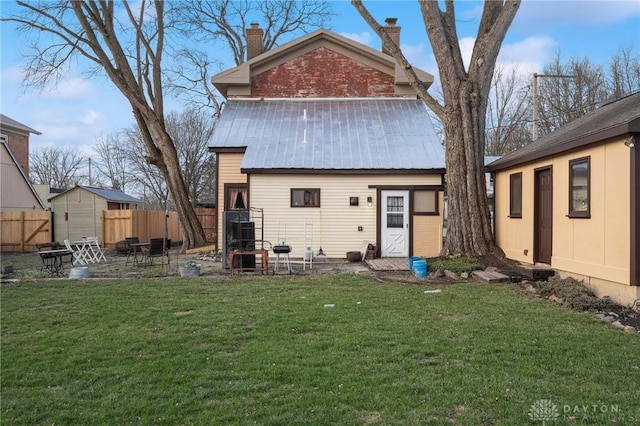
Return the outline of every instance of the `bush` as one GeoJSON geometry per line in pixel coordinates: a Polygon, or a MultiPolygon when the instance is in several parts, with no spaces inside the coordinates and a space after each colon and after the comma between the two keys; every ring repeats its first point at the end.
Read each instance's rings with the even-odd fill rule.
{"type": "Polygon", "coordinates": [[[433,271],[442,270],[440,271],[448,270],[458,274],[465,272],[469,273],[475,270],[480,270],[484,269],[483,265],[476,259],[472,257],[468,257],[465,255],[460,255],[446,258],[433,258],[427,260],[429,271],[433,271]]]}
{"type": "Polygon", "coordinates": [[[582,311],[597,311],[608,310],[614,305],[612,301],[608,299],[601,299],[595,296],[589,289],[585,287],[584,282],[570,277],[564,278],[558,276],[554,276],[546,281],[537,281],[536,287],[539,294],[544,297],[549,297],[554,295],[562,300],[565,305],[575,310],[582,311]]]}

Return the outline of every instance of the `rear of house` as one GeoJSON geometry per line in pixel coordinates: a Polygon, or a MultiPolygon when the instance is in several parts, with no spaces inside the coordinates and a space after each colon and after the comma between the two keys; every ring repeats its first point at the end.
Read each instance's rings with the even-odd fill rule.
{"type": "Polygon", "coordinates": [[[496,241],[508,258],[530,264],[541,263],[548,264],[563,276],[572,276],[582,280],[600,297],[607,296],[622,304],[633,306],[640,298],[640,273],[638,266],[640,251],[640,157],[637,153],[640,128],[640,94],[636,94],[604,106],[558,129],[552,133],[492,163],[488,168],[495,173],[495,227],[496,241]]]}
{"type": "MultiPolygon", "coordinates": [[[[432,126],[426,106],[420,101],[391,56],[325,30],[319,30],[269,52],[253,52],[244,64],[213,77],[212,82],[227,99],[210,144],[210,150],[218,154],[217,207],[221,212],[259,207],[265,213],[260,232],[265,240],[293,245],[294,255],[302,256],[309,247],[315,254],[321,250],[327,257],[344,258],[347,251],[359,251],[367,243],[376,245],[381,256],[404,257],[411,255],[436,256],[442,245],[444,170],[444,150],[432,126]]],[[[418,70],[419,75],[428,86],[433,80],[433,76],[418,70]]],[[[387,30],[399,37],[399,27],[390,24],[387,30]]],[[[218,232],[218,247],[224,247],[223,232],[218,232]]],[[[224,230],[223,214],[219,214],[219,229],[224,230]]],[[[254,24],[247,34],[261,30],[254,24]]]]}

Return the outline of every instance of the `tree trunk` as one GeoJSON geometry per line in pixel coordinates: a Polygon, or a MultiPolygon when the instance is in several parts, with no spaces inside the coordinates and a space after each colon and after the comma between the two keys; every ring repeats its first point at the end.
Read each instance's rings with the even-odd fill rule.
{"type": "Polygon", "coordinates": [[[417,94],[442,121],[446,142],[446,172],[448,195],[448,213],[447,234],[441,255],[466,254],[479,257],[499,250],[494,243],[487,197],[484,165],[485,127],[487,102],[496,61],[504,37],[520,5],[520,0],[485,0],[476,40],[468,69],[464,65],[457,34],[454,1],[419,1],[426,32],[433,50],[441,79],[444,98],[444,107],[427,92],[427,87],[419,81],[415,72],[400,50],[359,0],[351,0],[354,6],[369,25],[381,38],[386,48],[402,68],[417,94]],[[440,9],[442,2],[446,10],[440,9]]]}
{"type": "Polygon", "coordinates": [[[189,198],[187,189],[183,179],[175,145],[165,128],[158,120],[157,116],[152,111],[147,114],[143,113],[133,105],[134,114],[149,154],[148,161],[158,167],[166,181],[169,192],[172,196],[183,232],[183,249],[205,246],[206,242],[204,231],[189,198]]]}

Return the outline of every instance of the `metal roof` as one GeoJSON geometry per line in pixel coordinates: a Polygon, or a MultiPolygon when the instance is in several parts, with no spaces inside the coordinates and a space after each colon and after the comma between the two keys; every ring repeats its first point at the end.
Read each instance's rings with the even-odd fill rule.
{"type": "Polygon", "coordinates": [[[86,190],[99,196],[107,200],[107,201],[123,203],[141,203],[142,201],[119,190],[79,185],[55,196],[48,199],[51,200],[76,189],[79,188],[86,190]]]}
{"type": "Polygon", "coordinates": [[[502,157],[488,166],[490,170],[498,170],[574,149],[609,138],[640,131],[640,91],[614,102],[602,106],[564,125],[535,141],[502,157]]]}
{"type": "Polygon", "coordinates": [[[305,98],[299,99],[230,100],[226,104],[208,146],[214,151],[223,151],[247,147],[240,167],[243,171],[296,170],[430,170],[446,168],[444,149],[434,130],[426,106],[421,100],[409,98],[358,98],[336,99],[305,98]]]}

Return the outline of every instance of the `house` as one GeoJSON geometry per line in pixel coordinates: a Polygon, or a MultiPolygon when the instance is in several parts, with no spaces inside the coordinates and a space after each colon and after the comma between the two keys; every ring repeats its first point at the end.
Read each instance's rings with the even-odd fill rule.
{"type": "Polygon", "coordinates": [[[42,135],[40,132],[13,119],[5,115],[0,113],[0,139],[4,140],[8,145],[11,151],[15,157],[17,162],[22,169],[25,176],[29,177],[29,138],[30,134],[42,135]]]}
{"type": "Polygon", "coordinates": [[[45,206],[38,194],[29,180],[25,172],[14,155],[7,141],[3,139],[0,142],[0,211],[15,211],[38,210],[44,210],[45,206]]]}
{"type": "MultiPolygon", "coordinates": [[[[219,211],[262,209],[259,236],[273,243],[285,242],[293,247],[292,256],[320,252],[331,258],[344,258],[347,251],[361,251],[367,243],[376,244],[382,257],[437,256],[442,246],[443,211],[443,193],[445,166],[444,150],[432,126],[426,105],[418,99],[403,72],[389,55],[329,31],[321,29],[267,52],[260,52],[262,31],[256,23],[247,29],[248,59],[245,63],[214,76],[211,81],[227,100],[208,147],[218,155],[217,188],[217,207],[219,211]]],[[[385,29],[399,44],[400,27],[395,26],[395,19],[388,19],[385,29]]],[[[434,76],[416,69],[418,76],[428,87],[434,76]]],[[[224,231],[218,233],[218,245],[223,246],[224,231]]],[[[219,213],[219,229],[223,230],[224,215],[219,213]]]]}
{"type": "Polygon", "coordinates": [[[53,213],[53,240],[60,241],[67,239],[72,240],[79,240],[83,237],[97,236],[103,242],[102,215],[103,210],[113,210],[138,209],[142,201],[123,192],[118,190],[79,185],[54,196],[50,200],[53,213]]]}
{"type": "Polygon", "coordinates": [[[553,132],[491,163],[487,168],[495,174],[495,230],[496,242],[508,258],[528,264],[542,263],[549,265],[562,276],[573,276],[581,280],[600,297],[608,296],[619,303],[630,306],[639,302],[640,294],[640,156],[637,152],[640,132],[640,92],[603,106],[559,128],[553,132]]]}

